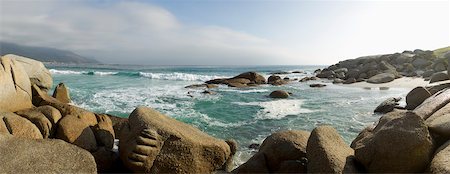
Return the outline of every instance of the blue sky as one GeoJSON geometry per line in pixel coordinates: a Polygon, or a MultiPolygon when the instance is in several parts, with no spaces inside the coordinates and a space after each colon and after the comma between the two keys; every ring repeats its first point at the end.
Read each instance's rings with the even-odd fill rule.
{"type": "Polygon", "coordinates": [[[123,1],[119,0],[85,1],[65,0],[17,1],[1,0],[1,21],[0,40],[35,46],[46,46],[72,50],[83,55],[96,58],[106,63],[159,64],[232,65],[253,64],[334,64],[341,60],[367,55],[399,52],[418,48],[425,49],[434,49],[450,45],[450,1],[278,1],[257,1],[253,0],[237,1],[205,1],[180,1],[123,1]]]}

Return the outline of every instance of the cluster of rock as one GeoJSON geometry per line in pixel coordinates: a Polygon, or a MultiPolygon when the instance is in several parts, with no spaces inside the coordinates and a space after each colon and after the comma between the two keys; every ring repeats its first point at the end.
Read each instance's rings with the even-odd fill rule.
{"type": "Polygon", "coordinates": [[[51,75],[42,63],[34,60],[13,55],[6,55],[0,58],[0,86],[2,90],[0,94],[0,163],[0,173],[67,173],[127,172],[148,173],[209,173],[220,170],[231,171],[232,157],[236,151],[236,142],[229,140],[225,141],[210,136],[193,127],[178,121],[149,108],[141,107],[136,108],[127,119],[104,114],[97,114],[70,104],[70,99],[68,91],[64,84],[59,84],[55,89],[52,97],[47,94],[53,83],[51,75]],[[114,143],[115,139],[119,139],[118,150],[114,143]]]}
{"type": "Polygon", "coordinates": [[[449,53],[446,58],[437,58],[432,51],[413,50],[415,51],[405,51],[401,53],[361,57],[359,58],[346,60],[330,66],[318,72],[316,76],[320,78],[326,78],[334,80],[335,83],[352,83],[366,81],[369,83],[386,83],[403,76],[410,77],[418,77],[429,78],[435,73],[447,70],[448,62],[447,60],[450,55],[449,53]]]}

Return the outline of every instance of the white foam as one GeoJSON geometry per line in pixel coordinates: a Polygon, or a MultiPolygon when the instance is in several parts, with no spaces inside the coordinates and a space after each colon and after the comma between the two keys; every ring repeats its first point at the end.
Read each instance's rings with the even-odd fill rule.
{"type": "Polygon", "coordinates": [[[169,80],[188,81],[205,81],[214,79],[219,78],[224,78],[226,77],[219,76],[201,75],[197,74],[181,73],[177,72],[171,73],[155,73],[143,72],[139,72],[140,76],[152,79],[169,80]]]}
{"type": "Polygon", "coordinates": [[[109,72],[95,71],[94,74],[97,75],[103,76],[108,75],[115,75],[119,73],[117,72],[109,72]]]}
{"type": "Polygon", "coordinates": [[[87,72],[84,71],[79,71],[65,70],[61,70],[51,69],[49,70],[51,74],[82,74],[87,72]]]}
{"type": "Polygon", "coordinates": [[[240,102],[236,102],[234,103],[239,105],[246,106],[244,105],[253,106],[260,106],[262,109],[258,111],[255,118],[258,119],[262,120],[267,119],[281,119],[289,115],[297,115],[303,113],[310,113],[314,111],[300,107],[302,106],[304,101],[302,100],[272,100],[274,101],[260,102],[252,102],[246,103],[240,102]]]}

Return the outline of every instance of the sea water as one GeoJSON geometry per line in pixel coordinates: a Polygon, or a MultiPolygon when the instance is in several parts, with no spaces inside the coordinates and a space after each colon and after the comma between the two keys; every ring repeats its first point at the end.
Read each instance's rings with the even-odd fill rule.
{"type": "Polygon", "coordinates": [[[106,113],[126,118],[138,106],[145,106],[150,107],[178,120],[189,124],[217,138],[236,140],[239,145],[237,154],[235,158],[235,166],[248,160],[255,151],[247,147],[251,144],[260,143],[270,134],[280,130],[305,130],[310,131],[315,127],[321,125],[331,125],[336,128],[346,142],[350,143],[363,128],[376,122],[380,115],[373,114],[374,108],[384,100],[390,97],[404,97],[410,89],[392,88],[388,90],[380,90],[376,88],[366,89],[333,84],[328,80],[311,81],[303,83],[297,80],[282,86],[261,85],[256,87],[242,88],[233,88],[225,86],[211,89],[215,94],[201,94],[205,89],[188,89],[183,87],[193,84],[199,84],[205,81],[217,78],[233,77],[243,72],[252,71],[259,72],[267,78],[272,72],[289,71],[301,71],[305,73],[279,75],[283,78],[300,79],[313,74],[314,70],[326,66],[149,66],[127,65],[58,65],[52,64],[47,65],[54,79],[54,86],[63,81],[69,88],[71,97],[75,105],[99,113],[106,113]],[[283,90],[293,93],[288,99],[272,99],[267,96],[274,90],[283,90]],[[308,85],[312,83],[324,83],[328,85],[323,88],[312,88],[308,85]]]}

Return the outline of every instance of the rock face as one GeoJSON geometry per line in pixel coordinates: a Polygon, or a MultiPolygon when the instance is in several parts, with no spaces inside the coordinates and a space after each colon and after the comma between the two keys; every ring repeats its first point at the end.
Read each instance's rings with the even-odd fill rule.
{"type": "Polygon", "coordinates": [[[374,111],[376,113],[387,113],[393,111],[395,107],[399,105],[399,103],[398,103],[401,99],[401,97],[397,98],[392,97],[390,98],[389,98],[384,101],[378,106],[376,108],[374,111]]]}
{"type": "Polygon", "coordinates": [[[67,88],[64,83],[61,83],[57,85],[53,93],[53,97],[60,101],[60,102],[65,103],[70,103],[71,101],[68,89],[67,88]]]}
{"type": "Polygon", "coordinates": [[[259,173],[263,172],[284,173],[306,173],[306,162],[301,160],[306,160],[306,147],[308,139],[310,133],[305,131],[292,130],[288,131],[283,131],[277,132],[271,135],[265,139],[260,148],[258,152],[250,159],[245,163],[233,171],[233,173],[259,173]]]}
{"type": "Polygon", "coordinates": [[[32,96],[31,89],[31,84],[27,74],[24,68],[17,61],[6,56],[2,56],[0,60],[0,90],[1,88],[0,95],[0,110],[14,112],[23,109],[32,108],[31,97],[32,96]]]}
{"type": "Polygon", "coordinates": [[[34,108],[30,109],[18,111],[15,113],[27,119],[37,126],[37,127],[40,131],[43,137],[44,138],[48,138],[53,135],[55,131],[54,126],[45,115],[34,108]]]}
{"type": "Polygon", "coordinates": [[[285,91],[280,90],[276,90],[276,91],[271,92],[269,96],[269,97],[274,98],[287,98],[289,97],[289,93],[285,91]]]}
{"type": "Polygon", "coordinates": [[[380,73],[382,74],[378,74],[368,79],[367,82],[370,83],[377,84],[390,82],[394,80],[395,79],[395,75],[391,73],[380,73]]]}
{"type": "Polygon", "coordinates": [[[52,88],[53,82],[52,76],[51,75],[49,71],[44,65],[42,62],[38,61],[28,58],[20,56],[10,54],[3,56],[15,60],[23,67],[27,74],[29,78],[32,85],[34,84],[41,88],[42,90],[47,91],[52,88]]]}
{"type": "Polygon", "coordinates": [[[65,115],[58,123],[58,125],[56,137],[63,140],[67,142],[78,146],[89,151],[93,151],[97,150],[97,145],[94,133],[93,132],[90,128],[89,125],[77,117],[72,115],[65,115]]]}
{"type": "Polygon", "coordinates": [[[438,72],[436,73],[435,73],[432,75],[429,83],[432,83],[441,81],[450,80],[448,75],[446,74],[448,73],[442,72],[438,72]]]}
{"type": "Polygon", "coordinates": [[[418,106],[424,101],[431,96],[430,92],[426,89],[423,87],[416,87],[408,93],[406,97],[406,101],[407,105],[406,104],[406,109],[411,110],[415,109],[418,106]]]}
{"type": "Polygon", "coordinates": [[[0,152],[1,156],[0,161],[0,173],[97,173],[96,164],[93,157],[89,152],[60,140],[51,140],[47,139],[43,140],[35,140],[18,138],[8,135],[0,134],[0,152]]]}
{"type": "Polygon", "coordinates": [[[383,173],[404,173],[402,172],[412,173],[423,172],[426,168],[433,154],[433,144],[429,133],[427,127],[424,123],[422,118],[412,112],[406,111],[395,111],[387,114],[380,118],[380,121],[373,131],[367,132],[366,135],[355,142],[355,155],[357,159],[365,168],[368,172],[383,173]]]}
{"type": "Polygon", "coordinates": [[[20,116],[10,112],[0,112],[0,117],[4,123],[10,134],[11,134],[17,137],[27,138],[34,139],[42,139],[43,137],[40,131],[39,130],[33,123],[26,119],[20,116]]]}
{"type": "Polygon", "coordinates": [[[212,137],[191,126],[161,114],[153,109],[142,107],[137,107],[130,115],[128,125],[124,126],[119,137],[119,147],[120,157],[125,166],[135,172],[156,173],[209,173],[223,167],[228,159],[231,158],[231,153],[230,146],[224,141],[212,137]]]}
{"type": "Polygon", "coordinates": [[[308,163],[307,167],[308,173],[358,173],[353,155],[354,154],[353,150],[346,144],[334,128],[330,126],[321,126],[316,128],[312,131],[308,141],[307,148],[307,155],[308,163]]]}
{"type": "Polygon", "coordinates": [[[450,157],[449,159],[450,153],[450,140],[436,150],[436,153],[430,164],[429,170],[431,173],[440,174],[446,174],[450,173],[450,157]]]}

